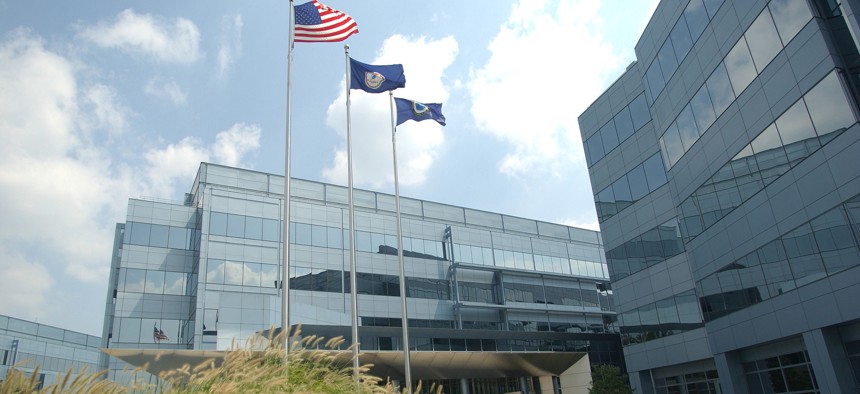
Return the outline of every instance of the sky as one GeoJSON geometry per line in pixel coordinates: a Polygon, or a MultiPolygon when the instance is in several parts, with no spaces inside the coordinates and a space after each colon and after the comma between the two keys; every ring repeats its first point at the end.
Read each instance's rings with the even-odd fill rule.
{"type": "MultiPolygon", "coordinates": [[[[124,221],[129,197],[182,202],[202,161],[279,174],[284,174],[289,16],[288,1],[120,1],[0,0],[0,314],[101,336],[115,226],[124,221]]],[[[397,128],[398,179],[402,196],[597,230],[597,219],[576,118],[635,60],[634,48],[658,0],[500,0],[409,2],[393,0],[329,0],[322,3],[351,15],[360,32],[341,43],[296,43],[292,56],[291,169],[292,177],[347,185],[345,43],[352,58],[370,64],[403,64],[407,82],[394,96],[442,105],[447,127],[431,121],[404,123],[397,128]]],[[[351,91],[351,107],[354,185],[359,188],[394,194],[389,95],[351,91]]]]}

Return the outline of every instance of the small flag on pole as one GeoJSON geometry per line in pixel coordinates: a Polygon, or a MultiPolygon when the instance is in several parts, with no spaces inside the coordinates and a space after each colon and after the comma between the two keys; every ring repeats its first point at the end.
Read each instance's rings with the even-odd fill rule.
{"type": "Polygon", "coordinates": [[[154,324],[154,329],[153,336],[154,342],[159,342],[163,340],[169,340],[169,339],[163,331],[157,328],[157,325],[154,324]]]}
{"type": "Polygon", "coordinates": [[[405,76],[402,64],[386,65],[371,65],[360,62],[350,58],[350,68],[351,78],[350,89],[359,89],[369,93],[377,93],[394,90],[398,88],[405,87],[405,76]]]}
{"type": "Polygon", "coordinates": [[[351,35],[358,33],[357,24],[350,16],[340,11],[333,9],[314,0],[294,7],[295,17],[294,42],[337,42],[342,41],[351,35]]]}
{"type": "Polygon", "coordinates": [[[420,121],[428,119],[434,120],[443,126],[446,126],[446,120],[441,111],[442,103],[422,103],[414,101],[395,97],[397,112],[397,126],[409,120],[420,121]]]}

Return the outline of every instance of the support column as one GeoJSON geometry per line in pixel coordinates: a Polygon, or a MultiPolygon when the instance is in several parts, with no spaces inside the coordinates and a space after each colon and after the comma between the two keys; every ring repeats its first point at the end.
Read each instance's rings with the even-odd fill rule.
{"type": "Polygon", "coordinates": [[[588,394],[592,386],[591,368],[589,358],[586,353],[583,357],[559,376],[560,388],[561,392],[565,394],[588,394]]]}
{"type": "Polygon", "coordinates": [[[633,387],[634,393],[641,394],[655,394],[655,388],[654,388],[650,370],[646,370],[644,371],[640,371],[629,373],[628,376],[630,383],[632,389],[633,387]]]}
{"type": "Polygon", "coordinates": [[[728,352],[714,355],[714,361],[716,365],[719,377],[719,381],[722,388],[722,392],[729,393],[743,394],[748,392],[748,388],[738,352],[728,352]]]}
{"type": "Polygon", "coordinates": [[[553,377],[549,375],[538,376],[539,382],[540,390],[539,394],[558,394],[554,386],[553,377]]]}
{"type": "Polygon", "coordinates": [[[810,331],[803,333],[803,338],[818,385],[822,393],[847,393],[855,390],[852,371],[838,332],[835,328],[825,328],[810,331]]]}
{"type": "Polygon", "coordinates": [[[469,381],[468,379],[460,379],[460,390],[462,394],[470,394],[471,392],[470,388],[469,381]]]}

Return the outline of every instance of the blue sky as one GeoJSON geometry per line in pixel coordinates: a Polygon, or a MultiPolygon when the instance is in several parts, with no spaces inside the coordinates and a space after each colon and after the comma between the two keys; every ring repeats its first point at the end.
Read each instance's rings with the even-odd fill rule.
{"type": "MultiPolygon", "coordinates": [[[[0,1],[0,179],[0,313],[100,336],[115,223],[124,222],[128,197],[148,197],[178,201],[189,188],[201,160],[274,173],[283,174],[289,3],[285,1],[169,1],[123,2],[100,0],[81,3],[54,0],[0,1]]],[[[408,84],[394,95],[425,102],[442,102],[447,127],[431,122],[408,122],[398,127],[398,172],[403,196],[583,227],[598,229],[576,117],[635,60],[633,48],[656,5],[656,0],[556,1],[522,0],[405,2],[390,0],[330,0],[323,3],[352,15],[360,30],[346,41],[353,59],[372,64],[403,63],[408,84]]],[[[343,43],[296,43],[293,65],[292,176],[346,185],[345,61],[343,43]]],[[[352,91],[352,111],[354,186],[393,194],[389,97],[352,91]]]]}

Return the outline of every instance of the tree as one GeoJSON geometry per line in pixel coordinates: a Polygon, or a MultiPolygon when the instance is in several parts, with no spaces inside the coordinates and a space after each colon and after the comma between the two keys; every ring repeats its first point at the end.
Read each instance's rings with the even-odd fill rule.
{"type": "Polygon", "coordinates": [[[595,365],[592,371],[592,388],[589,389],[589,393],[594,394],[631,394],[634,392],[627,383],[625,378],[621,373],[620,368],[612,365],[595,365]]]}

